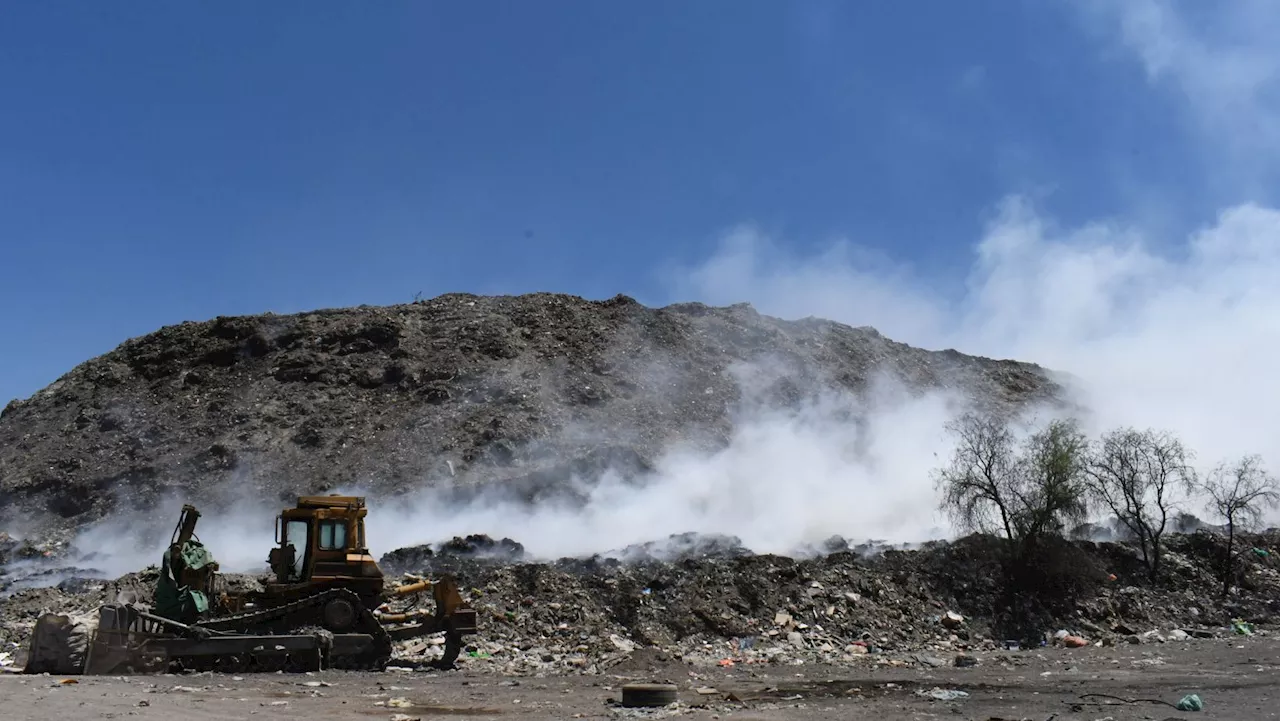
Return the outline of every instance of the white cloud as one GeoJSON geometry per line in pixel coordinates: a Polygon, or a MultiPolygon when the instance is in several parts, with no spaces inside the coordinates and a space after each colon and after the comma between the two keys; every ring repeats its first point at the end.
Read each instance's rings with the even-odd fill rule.
{"type": "Polygon", "coordinates": [[[940,300],[922,292],[909,267],[895,264],[877,252],[843,241],[834,241],[813,257],[799,258],[751,226],[742,226],[725,234],[716,253],[696,267],[678,269],[667,276],[672,299],[695,298],[711,304],[727,305],[762,296],[771,298],[776,314],[788,317],[818,316],[831,317],[827,311],[838,308],[842,314],[861,314],[877,318],[879,330],[889,335],[913,336],[938,324],[940,300]],[[752,287],[742,287],[743,278],[752,278],[752,287]]]}
{"type": "Polygon", "coordinates": [[[1177,3],[1166,0],[1126,0],[1122,2],[1099,1],[1071,5],[1140,63],[1151,85],[1174,92],[1201,135],[1208,161],[1218,171],[1238,176],[1242,182],[1256,182],[1280,154],[1280,47],[1274,39],[1280,35],[1280,14],[1269,0],[1242,0],[1213,3],[1177,3]]]}

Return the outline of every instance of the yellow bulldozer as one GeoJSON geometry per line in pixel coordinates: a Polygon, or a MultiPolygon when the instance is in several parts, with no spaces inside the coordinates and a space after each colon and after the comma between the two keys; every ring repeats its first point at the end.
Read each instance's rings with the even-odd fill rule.
{"type": "Polygon", "coordinates": [[[237,672],[260,670],[311,671],[325,668],[380,669],[390,664],[396,639],[443,633],[443,655],[429,664],[437,668],[452,668],[462,648],[462,636],[476,633],[476,612],[463,601],[452,576],[391,587],[367,547],[365,532],[366,504],[363,496],[299,496],[296,506],[277,515],[275,545],[267,556],[271,574],[261,580],[261,590],[233,592],[219,573],[218,563],[194,533],[200,511],[185,504],[162,561],[152,604],[115,603],[102,606],[84,658],[84,673],[117,673],[173,668],[237,672]],[[393,612],[388,603],[427,591],[433,595],[435,609],[393,612]]]}

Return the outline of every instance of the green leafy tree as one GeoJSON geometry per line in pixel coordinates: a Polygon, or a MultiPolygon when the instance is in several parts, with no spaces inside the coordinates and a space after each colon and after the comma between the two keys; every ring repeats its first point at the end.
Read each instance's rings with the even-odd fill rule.
{"type": "Polygon", "coordinates": [[[934,479],[942,494],[941,507],[961,528],[986,532],[999,531],[1010,541],[1017,552],[1027,552],[1048,535],[1061,535],[1066,523],[1082,521],[1088,513],[1085,473],[1088,456],[1088,442],[1073,420],[1055,420],[1019,443],[1008,420],[993,414],[974,412],[958,417],[947,427],[957,441],[950,462],[934,472],[934,479]]]}

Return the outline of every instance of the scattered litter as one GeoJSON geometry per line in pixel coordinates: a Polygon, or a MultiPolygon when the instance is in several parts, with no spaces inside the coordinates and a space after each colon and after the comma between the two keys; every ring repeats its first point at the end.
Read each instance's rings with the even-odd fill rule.
{"type": "Polygon", "coordinates": [[[921,690],[915,691],[916,695],[929,698],[940,701],[952,701],[964,699],[969,697],[968,693],[963,691],[952,689],[944,689],[936,687],[928,691],[921,690]]]}
{"type": "Polygon", "coordinates": [[[1203,703],[1200,697],[1196,694],[1189,694],[1180,699],[1176,706],[1179,711],[1199,711],[1203,710],[1203,703]]]}
{"type": "Polygon", "coordinates": [[[1161,699],[1147,699],[1143,698],[1131,699],[1110,694],[1096,693],[1089,693],[1080,695],[1080,699],[1097,698],[1106,700],[1093,702],[1085,701],[1074,705],[1080,706],[1087,704],[1102,706],[1134,705],[1144,703],[1168,706],[1182,711],[1177,705],[1161,699]]]}

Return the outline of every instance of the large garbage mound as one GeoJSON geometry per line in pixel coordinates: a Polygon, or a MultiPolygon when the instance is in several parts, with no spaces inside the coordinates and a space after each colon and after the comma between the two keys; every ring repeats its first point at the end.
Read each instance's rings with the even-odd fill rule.
{"type": "Polygon", "coordinates": [[[22,535],[22,520],[40,516],[41,530],[82,525],[119,507],[144,507],[165,495],[210,507],[231,492],[266,501],[357,485],[379,495],[447,480],[460,488],[499,487],[521,500],[547,497],[570,476],[589,477],[608,469],[622,475],[644,473],[671,443],[712,450],[729,439],[742,390],[736,363],[775,363],[787,370],[774,378],[754,381],[769,403],[785,407],[829,387],[858,392],[878,373],[888,373],[913,389],[961,388],[977,399],[1014,405],[1058,396],[1060,390],[1038,366],[913,348],[866,329],[815,319],[787,321],[761,315],[745,304],[719,308],[690,303],[651,309],[623,296],[601,301],[541,293],[497,298],[455,293],[412,304],[234,317],[168,326],[82,364],[27,400],[10,402],[0,415],[0,519],[0,529],[22,535]]]}

